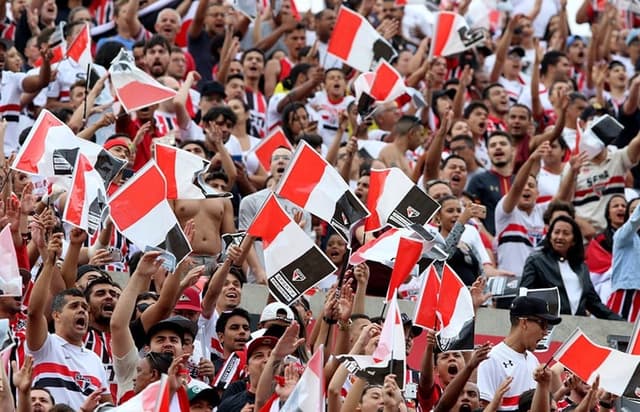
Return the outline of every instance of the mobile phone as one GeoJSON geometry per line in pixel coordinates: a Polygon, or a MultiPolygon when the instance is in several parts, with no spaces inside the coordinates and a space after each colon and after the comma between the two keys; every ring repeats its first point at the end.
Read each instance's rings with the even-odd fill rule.
{"type": "Polygon", "coordinates": [[[117,248],[113,247],[109,247],[108,249],[110,258],[110,262],[121,262],[123,258],[121,250],[117,248]]]}
{"type": "Polygon", "coordinates": [[[232,160],[235,162],[243,163],[243,156],[241,155],[231,155],[232,160]]]}

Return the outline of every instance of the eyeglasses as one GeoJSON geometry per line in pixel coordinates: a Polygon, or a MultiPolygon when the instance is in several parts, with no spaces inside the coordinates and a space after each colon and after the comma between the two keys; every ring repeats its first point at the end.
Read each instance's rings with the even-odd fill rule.
{"type": "Polygon", "coordinates": [[[533,322],[539,325],[541,329],[546,330],[548,327],[548,321],[544,320],[545,319],[533,318],[519,318],[524,320],[533,322]]]}

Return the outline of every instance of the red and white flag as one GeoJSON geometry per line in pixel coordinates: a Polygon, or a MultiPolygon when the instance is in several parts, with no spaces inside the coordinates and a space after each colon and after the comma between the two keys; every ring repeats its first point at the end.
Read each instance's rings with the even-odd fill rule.
{"type": "Polygon", "coordinates": [[[50,112],[43,108],[14,161],[12,168],[28,174],[49,178],[69,188],[74,167],[76,163],[78,154],[82,153],[107,184],[111,181],[125,165],[126,161],[114,157],[101,146],[84,139],[78,138],[68,126],[50,112]]]}
{"type": "Polygon", "coordinates": [[[320,218],[326,221],[348,242],[350,238],[350,232],[354,225],[369,215],[368,210],[354,194],[348,185],[335,169],[321,155],[305,142],[301,141],[298,146],[292,160],[277,186],[276,193],[320,218]]]}
{"type": "Polygon", "coordinates": [[[370,71],[374,63],[382,59],[390,61],[397,53],[394,49],[371,25],[361,14],[342,6],[339,10],[332,34],[328,44],[328,53],[341,60],[348,65],[362,72],[366,72],[370,71]]]}
{"type": "Polygon", "coordinates": [[[265,138],[260,141],[252,150],[255,154],[263,168],[268,171],[270,170],[271,160],[273,152],[280,147],[285,147],[293,151],[293,147],[280,127],[277,127],[265,138]]]}
{"type": "Polygon", "coordinates": [[[423,241],[407,237],[401,237],[399,241],[393,268],[388,288],[386,299],[387,302],[391,301],[393,296],[408,277],[420,258],[423,250],[423,241]]]}
{"type": "Polygon", "coordinates": [[[63,215],[63,221],[87,231],[92,236],[100,227],[107,205],[107,195],[104,181],[85,156],[80,154],[77,159],[72,180],[71,187],[67,199],[63,215]]]}
{"type": "Polygon", "coordinates": [[[290,218],[276,199],[275,195],[271,193],[247,230],[247,234],[261,239],[264,247],[265,270],[267,274],[269,290],[281,303],[289,304],[325,277],[335,272],[336,268],[333,264],[297,223],[290,218]]]}
{"type": "Polygon", "coordinates": [[[553,356],[553,358],[590,385],[595,380],[596,376],[600,376],[600,388],[617,396],[625,396],[636,397],[640,396],[640,356],[626,353],[604,346],[598,345],[591,341],[578,327],[553,356]]]}
{"type": "Polygon", "coordinates": [[[140,69],[136,67],[131,52],[122,49],[118,55],[113,61],[109,69],[110,79],[119,101],[128,113],[174,98],[176,95],[176,91],[161,84],[152,77],[140,69]]]}
{"type": "MultiPolygon", "coordinates": [[[[64,59],[66,52],[66,48],[67,46],[63,32],[64,27],[64,23],[60,22],[56,27],[54,31],[49,38],[48,42],[49,48],[52,54],[52,57],[50,61],[52,68],[56,67],[58,63],[64,59]]],[[[43,58],[41,55],[34,63],[34,67],[41,67],[43,63],[43,58]]]]}
{"type": "Polygon", "coordinates": [[[231,193],[221,193],[205,183],[204,174],[209,167],[210,162],[201,157],[184,150],[171,146],[159,143],[154,143],[154,158],[157,165],[165,178],[167,186],[167,199],[171,200],[176,199],[201,199],[219,197],[229,197],[231,193]]]}
{"type": "Polygon", "coordinates": [[[395,374],[397,383],[400,389],[404,388],[406,373],[406,347],[404,331],[401,315],[397,303],[395,293],[390,302],[379,340],[378,346],[372,355],[341,355],[337,358],[345,363],[345,366],[350,372],[372,384],[383,384],[385,376],[391,373],[395,374]]]}
{"type": "Polygon", "coordinates": [[[440,280],[435,267],[433,264],[428,267],[418,299],[415,307],[414,324],[429,329],[436,329],[437,325],[437,315],[436,315],[438,300],[438,296],[440,289],[440,280]]]}
{"type": "Polygon", "coordinates": [[[439,322],[439,332],[436,336],[438,344],[442,351],[463,350],[472,350],[474,342],[474,324],[475,312],[471,295],[469,290],[449,265],[445,262],[438,297],[438,302],[436,312],[439,322]]]}
{"type": "Polygon", "coordinates": [[[430,54],[429,58],[440,57],[444,57],[460,53],[475,46],[480,43],[486,38],[483,29],[470,29],[467,24],[463,16],[453,12],[442,11],[435,14],[434,34],[431,43],[430,54]]]}
{"type": "Polygon", "coordinates": [[[66,52],[66,56],[74,61],[84,68],[93,63],[91,51],[91,42],[90,29],[88,23],[85,26],[70,44],[66,52]]]}
{"type": "Polygon", "coordinates": [[[160,380],[150,384],[138,394],[117,407],[110,409],[113,412],[189,412],[189,402],[184,387],[180,387],[173,397],[170,396],[170,389],[167,375],[163,374],[160,380]]]}
{"type": "Polygon", "coordinates": [[[382,59],[375,69],[372,73],[363,73],[354,81],[355,94],[356,100],[359,101],[360,96],[365,93],[372,97],[376,102],[390,102],[395,100],[399,97],[406,93],[406,88],[401,75],[386,61],[382,59]]]}
{"type": "Polygon", "coordinates": [[[367,207],[372,214],[365,220],[365,230],[368,231],[380,229],[386,224],[396,227],[408,227],[416,223],[422,225],[427,224],[440,208],[438,203],[420,189],[398,168],[388,168],[390,169],[371,170],[370,177],[369,193],[367,199],[367,207]]]}
{"type": "Polygon", "coordinates": [[[180,263],[191,251],[191,247],[174,214],[166,198],[166,182],[161,172],[153,162],[148,162],[109,199],[110,214],[117,229],[127,238],[143,250],[149,247],[164,249],[176,258],[176,264],[180,263]]]}
{"type": "Polygon", "coordinates": [[[381,263],[389,267],[394,267],[394,262],[401,238],[406,237],[422,241],[423,245],[422,256],[431,259],[442,260],[447,258],[448,256],[439,245],[444,245],[444,239],[437,232],[432,240],[426,240],[424,236],[409,228],[392,228],[387,230],[379,237],[371,240],[350,255],[350,264],[355,265],[368,261],[373,261],[381,263]]]}
{"type": "Polygon", "coordinates": [[[17,256],[11,232],[11,225],[7,224],[0,232],[0,266],[2,269],[0,272],[0,296],[22,296],[22,278],[19,271],[17,256]]]}
{"type": "Polygon", "coordinates": [[[314,411],[323,412],[326,410],[326,397],[324,367],[324,345],[320,345],[307,364],[306,368],[300,378],[284,405],[280,408],[280,412],[314,411]]]}

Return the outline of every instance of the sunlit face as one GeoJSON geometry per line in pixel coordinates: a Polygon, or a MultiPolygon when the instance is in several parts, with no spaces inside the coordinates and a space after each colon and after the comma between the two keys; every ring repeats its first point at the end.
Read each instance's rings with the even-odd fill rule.
{"type": "Polygon", "coordinates": [[[222,345],[226,351],[231,352],[239,350],[243,350],[250,337],[250,332],[251,334],[249,323],[246,318],[239,316],[232,316],[227,322],[225,328],[224,333],[219,333],[218,336],[222,345]]]}
{"type": "Polygon", "coordinates": [[[445,201],[438,213],[439,214],[439,218],[441,230],[449,232],[453,227],[457,221],[462,211],[462,206],[460,201],[456,199],[451,199],[446,201],[445,201]]]}
{"type": "Polygon", "coordinates": [[[470,128],[472,134],[476,136],[482,135],[486,132],[487,128],[487,119],[488,113],[483,107],[477,107],[472,110],[468,117],[467,122],[470,128]]]}
{"type": "Polygon", "coordinates": [[[384,407],[384,399],[382,389],[382,387],[378,386],[373,386],[365,389],[362,398],[360,405],[360,412],[377,412],[381,411],[384,407]]]}
{"type": "Polygon", "coordinates": [[[527,134],[530,122],[529,113],[524,107],[514,106],[509,109],[507,116],[507,126],[509,133],[513,136],[523,136],[527,134]]]}
{"type": "Polygon", "coordinates": [[[163,45],[157,44],[156,45],[146,50],[144,58],[145,62],[145,66],[151,75],[156,78],[162,76],[166,73],[169,64],[170,56],[169,52],[163,45]]]}
{"type": "Polygon", "coordinates": [[[183,351],[182,344],[182,337],[172,330],[159,330],[150,340],[149,347],[151,352],[168,353],[174,356],[174,357],[182,355],[183,351]]]}
{"type": "Polygon", "coordinates": [[[21,68],[23,64],[23,60],[20,54],[14,46],[5,54],[5,69],[12,72],[20,72],[21,68]]]}
{"type": "Polygon", "coordinates": [[[626,199],[620,196],[615,196],[617,197],[613,197],[609,203],[608,211],[607,211],[609,218],[612,227],[619,228],[624,223],[625,213],[627,205],[626,199]]]}
{"type": "Polygon", "coordinates": [[[33,412],[48,412],[54,407],[51,397],[48,392],[41,389],[31,389],[31,408],[33,412]]]}
{"type": "Polygon", "coordinates": [[[347,248],[346,242],[345,242],[340,235],[334,234],[328,240],[325,252],[331,261],[336,265],[342,265],[344,257],[345,257],[347,248]]]}
{"type": "Polygon", "coordinates": [[[491,163],[497,167],[503,167],[511,162],[513,158],[513,147],[510,142],[506,136],[497,135],[491,137],[488,143],[488,152],[491,163]]]}
{"type": "Polygon", "coordinates": [[[447,351],[449,352],[444,352],[437,355],[435,366],[435,371],[442,383],[446,385],[462,370],[465,365],[465,360],[461,351],[447,351]]]}
{"type": "Polygon", "coordinates": [[[172,45],[174,41],[177,34],[180,29],[180,16],[175,10],[166,8],[162,10],[158,15],[155,25],[156,33],[160,34],[168,40],[172,45]]]}
{"type": "Polygon", "coordinates": [[[563,221],[557,221],[552,225],[551,234],[551,244],[555,252],[562,256],[566,257],[569,250],[575,243],[574,238],[572,225],[567,222],[563,221]]]}
{"type": "Polygon", "coordinates": [[[346,90],[346,82],[344,74],[338,70],[332,70],[326,74],[324,83],[327,94],[332,98],[336,99],[344,97],[346,90]]]}
{"type": "Polygon", "coordinates": [[[263,55],[256,51],[251,51],[246,53],[242,62],[242,72],[246,78],[259,78],[263,74],[264,70],[264,59],[263,55]]]}
{"type": "Polygon", "coordinates": [[[449,181],[451,189],[454,193],[461,194],[466,184],[467,178],[467,167],[464,160],[457,158],[448,159],[440,173],[440,178],[449,181]]]}
{"type": "Polygon", "coordinates": [[[538,196],[538,186],[535,177],[529,176],[526,183],[520,198],[518,206],[521,210],[529,211],[533,209],[536,203],[538,196]]]}
{"type": "Polygon", "coordinates": [[[245,85],[244,80],[237,78],[233,78],[228,81],[225,86],[225,92],[228,99],[242,99],[245,94],[245,85]]]}

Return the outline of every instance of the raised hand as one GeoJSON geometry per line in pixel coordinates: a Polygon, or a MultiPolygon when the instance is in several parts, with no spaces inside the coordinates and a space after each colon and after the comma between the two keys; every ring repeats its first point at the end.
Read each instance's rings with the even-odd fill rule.
{"type": "Polygon", "coordinates": [[[296,321],[293,321],[291,325],[287,327],[284,333],[280,338],[275,346],[272,351],[272,355],[277,359],[284,359],[284,357],[293,353],[305,342],[305,338],[298,338],[298,335],[300,327],[296,321]]]}

